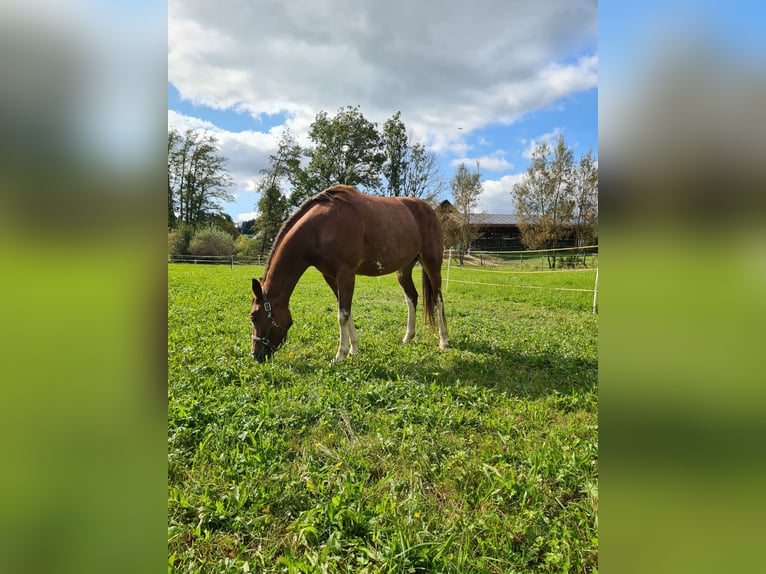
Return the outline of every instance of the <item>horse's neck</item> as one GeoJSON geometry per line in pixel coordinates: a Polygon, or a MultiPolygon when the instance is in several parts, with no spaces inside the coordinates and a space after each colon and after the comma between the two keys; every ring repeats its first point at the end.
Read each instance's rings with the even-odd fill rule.
{"type": "Polygon", "coordinates": [[[264,289],[269,295],[270,299],[278,302],[286,307],[288,306],[290,297],[296,286],[298,281],[308,267],[308,264],[301,263],[304,259],[301,257],[293,257],[282,248],[276,255],[269,267],[267,275],[264,279],[263,284],[264,289]]]}

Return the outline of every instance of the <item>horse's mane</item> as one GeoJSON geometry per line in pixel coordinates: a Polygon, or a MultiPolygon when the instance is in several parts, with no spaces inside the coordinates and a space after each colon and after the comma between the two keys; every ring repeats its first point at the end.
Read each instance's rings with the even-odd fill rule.
{"type": "Polygon", "coordinates": [[[352,186],[337,185],[319,192],[302,203],[288,218],[282,225],[275,239],[264,269],[263,280],[267,277],[272,259],[282,241],[287,234],[302,217],[315,205],[322,203],[332,203],[338,193],[343,193],[351,190],[356,191],[352,186]]]}

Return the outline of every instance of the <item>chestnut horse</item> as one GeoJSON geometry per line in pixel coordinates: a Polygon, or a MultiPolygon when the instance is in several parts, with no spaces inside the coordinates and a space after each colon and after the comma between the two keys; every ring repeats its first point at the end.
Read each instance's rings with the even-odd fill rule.
{"type": "Polygon", "coordinates": [[[415,333],[415,314],[418,297],[412,278],[413,267],[418,260],[422,267],[422,286],[425,320],[431,325],[438,324],[441,350],[447,347],[447,331],[441,289],[441,269],[443,250],[440,221],[433,209],[422,200],[409,197],[373,197],[362,193],[350,186],[336,185],[315,195],[302,204],[285,222],[276,237],[261,281],[252,279],[252,357],[260,363],[272,356],[285,339],[292,320],[289,308],[289,300],[299,279],[310,265],[319,270],[337,298],[340,339],[335,361],[340,361],[358,351],[358,340],[351,313],[356,275],[379,276],[396,272],[398,281],[404,292],[408,308],[408,317],[404,343],[411,341],[415,333]]]}

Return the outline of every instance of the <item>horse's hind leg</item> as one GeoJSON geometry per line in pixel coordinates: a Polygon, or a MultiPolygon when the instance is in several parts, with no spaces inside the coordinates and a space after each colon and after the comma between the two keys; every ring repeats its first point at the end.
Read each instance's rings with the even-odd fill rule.
{"type": "Polygon", "coordinates": [[[412,260],[414,261],[396,273],[397,280],[404,292],[406,301],[408,308],[408,316],[406,332],[402,342],[405,344],[410,342],[415,335],[416,319],[416,310],[418,299],[418,295],[412,279],[412,271],[416,260],[412,260]]]}
{"type": "MultiPolygon", "coordinates": [[[[443,350],[448,347],[448,334],[442,294],[441,289],[441,261],[442,263],[441,251],[434,256],[429,256],[429,254],[423,253],[420,258],[423,269],[424,276],[427,276],[428,282],[428,286],[424,281],[424,291],[426,288],[429,292],[424,293],[426,307],[431,306],[431,312],[436,321],[438,328],[440,341],[439,348],[443,350]]],[[[430,312],[427,308],[426,313],[430,312]]]]}
{"type": "Polygon", "coordinates": [[[448,347],[448,334],[446,324],[446,320],[442,295],[440,289],[437,293],[435,307],[435,314],[437,319],[440,341],[439,347],[443,350],[448,347]]]}

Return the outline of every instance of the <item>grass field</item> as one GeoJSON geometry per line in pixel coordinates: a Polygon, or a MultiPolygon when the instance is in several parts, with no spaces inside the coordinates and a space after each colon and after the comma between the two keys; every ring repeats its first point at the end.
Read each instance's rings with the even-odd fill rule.
{"type": "Polygon", "coordinates": [[[168,394],[168,572],[233,573],[250,572],[409,573],[597,572],[598,544],[597,316],[592,313],[593,292],[553,291],[546,288],[593,289],[595,271],[514,274],[453,267],[445,301],[451,349],[438,351],[438,335],[424,328],[419,314],[417,338],[408,346],[400,345],[406,322],[406,306],[394,276],[357,279],[353,313],[360,340],[360,355],[331,366],[338,340],[335,299],[316,270],[306,272],[290,301],[294,323],[287,341],[271,363],[257,364],[250,359],[250,277],[260,277],[263,268],[172,264],[168,266],[168,394]]]}

